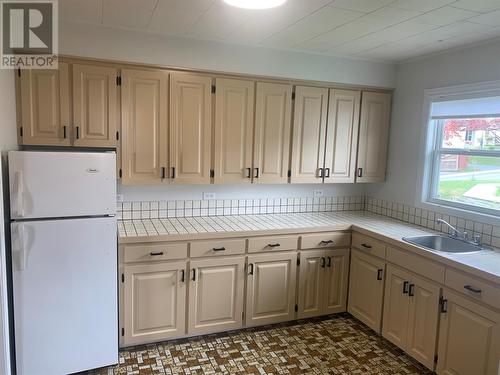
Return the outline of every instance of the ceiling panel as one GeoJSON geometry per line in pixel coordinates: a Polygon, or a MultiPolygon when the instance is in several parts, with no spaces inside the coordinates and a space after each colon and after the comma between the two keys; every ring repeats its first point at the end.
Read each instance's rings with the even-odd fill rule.
{"type": "Polygon", "coordinates": [[[489,13],[483,14],[482,14],[478,16],[470,18],[469,20],[470,22],[493,26],[500,26],[500,10],[489,13]]]}
{"type": "Polygon", "coordinates": [[[59,17],[67,21],[73,21],[89,23],[101,23],[102,19],[102,0],[89,0],[85,1],[77,0],[64,0],[59,2],[59,17]]]}
{"type": "Polygon", "coordinates": [[[385,6],[393,2],[395,0],[335,0],[332,6],[350,10],[363,12],[367,13],[372,12],[385,6]]]}
{"type": "Polygon", "coordinates": [[[455,7],[473,11],[482,12],[490,12],[494,10],[500,9],[500,0],[459,0],[452,5],[455,7]]]}
{"type": "Polygon", "coordinates": [[[476,16],[478,13],[449,6],[445,6],[426,13],[416,18],[416,21],[435,25],[442,26],[476,16]]]}
{"type": "Polygon", "coordinates": [[[104,25],[124,27],[139,29],[147,27],[151,19],[153,12],[158,0],[102,0],[103,5],[102,8],[102,21],[104,25]]]}
{"type": "Polygon", "coordinates": [[[389,5],[391,6],[409,10],[414,10],[426,12],[455,2],[457,0],[397,0],[389,5]]]}
{"type": "Polygon", "coordinates": [[[148,29],[172,35],[182,35],[188,32],[192,27],[210,7],[213,4],[214,0],[185,0],[181,1],[175,0],[159,0],[148,26],[148,29]]]}

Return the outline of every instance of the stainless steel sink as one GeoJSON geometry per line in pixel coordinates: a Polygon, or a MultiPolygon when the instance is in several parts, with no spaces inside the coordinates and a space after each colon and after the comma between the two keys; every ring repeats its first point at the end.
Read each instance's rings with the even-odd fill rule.
{"type": "Polygon", "coordinates": [[[470,243],[457,239],[451,237],[438,235],[423,235],[425,236],[404,237],[403,240],[407,242],[415,245],[420,246],[433,250],[444,252],[453,253],[470,253],[477,252],[483,250],[483,248],[477,245],[470,243]]]}

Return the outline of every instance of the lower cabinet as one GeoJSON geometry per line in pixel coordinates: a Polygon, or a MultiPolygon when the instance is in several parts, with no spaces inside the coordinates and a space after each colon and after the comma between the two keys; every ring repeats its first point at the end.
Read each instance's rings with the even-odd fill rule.
{"type": "Polygon", "coordinates": [[[345,311],[346,309],[348,276],[349,260],[349,249],[337,249],[333,250],[310,250],[302,251],[300,257],[298,297],[298,318],[304,318],[345,311]]]}
{"type": "Polygon", "coordinates": [[[440,287],[409,272],[389,264],[386,271],[384,307],[382,333],[384,337],[405,351],[433,371],[438,327],[438,315],[440,292],[440,287]]]}
{"type": "Polygon", "coordinates": [[[160,341],[185,335],[186,295],[186,261],[165,263],[124,266],[124,289],[123,293],[124,303],[123,344],[127,346],[149,342],[160,341]]]}
{"type": "Polygon", "coordinates": [[[442,375],[498,375],[500,352],[500,314],[475,303],[452,292],[444,290],[443,295],[443,303],[440,323],[437,374],[442,375]]]}
{"type": "Polygon", "coordinates": [[[188,334],[201,334],[219,331],[223,331],[241,328],[243,323],[244,272],[245,256],[231,258],[195,260],[190,262],[189,299],[188,328],[188,334]]]}
{"type": "Polygon", "coordinates": [[[380,332],[381,326],[383,301],[385,261],[376,257],[363,253],[358,250],[353,248],[351,252],[351,256],[348,307],[348,311],[354,316],[375,331],[380,332]]]}
{"type": "Polygon", "coordinates": [[[246,326],[254,326],[288,321],[294,319],[296,278],[296,268],[297,256],[296,252],[290,252],[286,253],[262,254],[248,256],[247,279],[246,314],[245,313],[246,326]]]}

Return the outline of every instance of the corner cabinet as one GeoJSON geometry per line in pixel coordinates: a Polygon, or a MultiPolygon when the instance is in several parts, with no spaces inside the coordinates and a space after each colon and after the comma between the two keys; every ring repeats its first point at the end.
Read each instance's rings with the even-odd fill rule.
{"type": "Polygon", "coordinates": [[[381,182],[385,181],[387,157],[389,130],[391,97],[390,94],[374,92],[362,92],[361,109],[359,127],[359,133],[358,154],[356,176],[356,182],[381,182]]]}

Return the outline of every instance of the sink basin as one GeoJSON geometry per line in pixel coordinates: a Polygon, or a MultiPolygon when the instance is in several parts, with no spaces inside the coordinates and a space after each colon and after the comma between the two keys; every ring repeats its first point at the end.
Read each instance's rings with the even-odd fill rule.
{"type": "Polygon", "coordinates": [[[424,236],[404,237],[403,240],[407,242],[415,245],[424,247],[429,249],[443,252],[454,253],[469,253],[476,252],[484,250],[479,246],[469,243],[453,238],[447,236],[435,235],[426,235],[424,236]]]}

